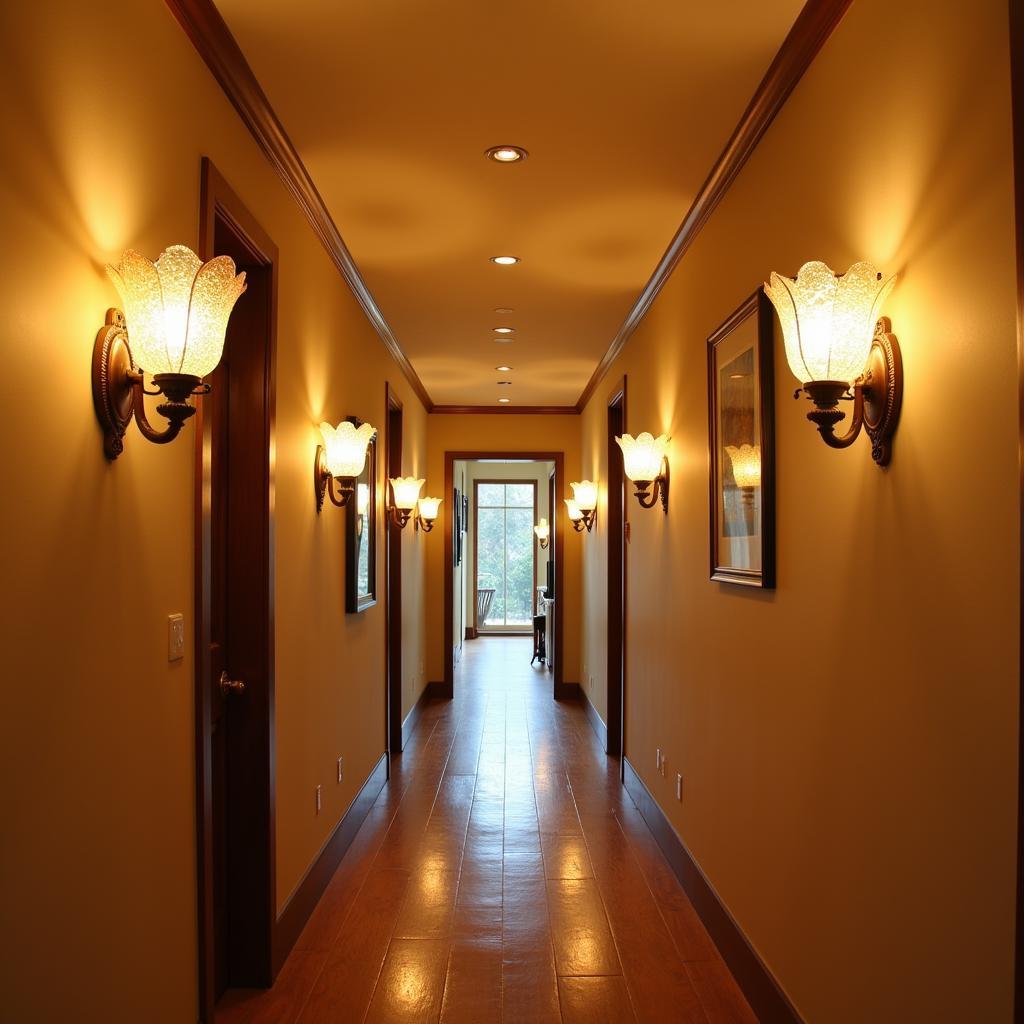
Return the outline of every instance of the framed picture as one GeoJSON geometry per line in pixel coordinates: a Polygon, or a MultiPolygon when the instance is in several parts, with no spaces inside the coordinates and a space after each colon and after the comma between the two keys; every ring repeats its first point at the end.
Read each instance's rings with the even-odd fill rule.
{"type": "Polygon", "coordinates": [[[773,309],[762,289],[758,289],[708,338],[710,462],[710,579],[765,589],[775,587],[775,537],[774,392],[773,309]]]}
{"type": "MultiPolygon", "coordinates": [[[[349,614],[362,612],[376,603],[376,577],[377,517],[376,468],[377,446],[375,438],[368,444],[366,461],[361,475],[355,479],[355,493],[346,507],[346,610],[349,614]]],[[[348,417],[358,427],[363,422],[354,417],[348,417]]]]}
{"type": "Polygon", "coordinates": [[[453,507],[452,525],[453,537],[453,556],[455,566],[461,565],[464,527],[463,516],[463,506],[461,493],[458,488],[453,488],[453,507]]]}

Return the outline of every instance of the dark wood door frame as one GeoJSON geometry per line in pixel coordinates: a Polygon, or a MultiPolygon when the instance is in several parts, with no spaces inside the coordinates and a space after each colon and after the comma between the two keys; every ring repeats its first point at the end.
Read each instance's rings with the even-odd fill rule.
{"type": "Polygon", "coordinates": [[[607,493],[608,497],[607,528],[607,712],[607,754],[621,759],[624,753],[625,713],[626,617],[626,531],[628,524],[628,508],[622,456],[614,437],[626,432],[626,379],[625,375],[614,387],[607,400],[607,493]]]}
{"type": "MultiPolygon", "coordinates": [[[[452,544],[453,512],[450,499],[454,485],[454,462],[459,461],[475,461],[483,459],[505,459],[553,462],[555,466],[555,489],[557,494],[565,489],[564,468],[564,452],[559,452],[488,451],[445,451],[445,495],[448,500],[443,502],[445,529],[444,563],[445,567],[444,658],[444,693],[451,698],[454,692],[453,628],[454,614],[453,548],[452,544]]],[[[556,697],[562,696],[563,678],[563,621],[565,598],[565,584],[561,557],[564,516],[561,510],[552,508],[551,516],[554,535],[556,600],[555,601],[555,655],[553,693],[556,697]]]]}
{"type": "MultiPolygon", "coordinates": [[[[202,400],[196,416],[195,504],[195,682],[198,923],[200,1020],[212,1024],[215,1010],[214,845],[212,734],[213,701],[221,698],[213,668],[212,596],[215,570],[226,572],[234,634],[244,630],[244,641],[222,645],[244,650],[228,668],[246,682],[245,692],[233,695],[224,712],[230,722],[227,743],[227,796],[232,812],[226,817],[228,946],[227,971],[228,985],[271,985],[274,973],[275,883],[274,733],[274,454],[278,249],[208,159],[203,158],[198,253],[207,260],[228,248],[249,276],[249,292],[238,301],[252,303],[242,315],[263,328],[244,335],[255,339],[252,346],[233,345],[229,326],[232,383],[245,392],[245,409],[257,412],[244,425],[253,459],[233,468],[230,478],[232,501],[244,503],[243,531],[232,540],[233,550],[244,544],[248,561],[244,579],[230,578],[231,569],[216,570],[212,562],[212,472],[213,416],[204,416],[202,400]]],[[[215,370],[211,386],[219,386],[215,370]]],[[[231,416],[223,427],[230,432],[231,416]]]]}
{"type": "MultiPolygon", "coordinates": [[[[402,531],[385,512],[386,550],[386,585],[385,592],[386,616],[386,745],[390,753],[400,753],[403,748],[402,680],[402,531]]],[[[383,509],[389,508],[389,478],[402,476],[403,420],[404,415],[402,403],[389,383],[385,384],[386,417],[384,454],[385,470],[383,481],[384,494],[383,509]]]]}
{"type": "MultiPolygon", "coordinates": [[[[1018,365],[1019,492],[1024,511],[1024,7],[1019,0],[1009,0],[1009,21],[1015,210],[1016,276],[1018,365]]],[[[1020,614],[1018,642],[1020,646],[1019,679],[1018,790],[1017,881],[1014,1018],[1016,1024],[1024,1024],[1024,512],[1022,512],[1020,526],[1020,614]]]]}

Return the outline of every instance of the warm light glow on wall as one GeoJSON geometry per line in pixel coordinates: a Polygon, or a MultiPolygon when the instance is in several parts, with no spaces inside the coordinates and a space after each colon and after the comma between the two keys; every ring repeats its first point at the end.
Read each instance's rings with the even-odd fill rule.
{"type": "Polygon", "coordinates": [[[761,466],[760,447],[744,444],[740,446],[726,446],[726,452],[729,456],[732,465],[734,481],[739,488],[753,488],[759,486],[761,481],[761,466]]]}

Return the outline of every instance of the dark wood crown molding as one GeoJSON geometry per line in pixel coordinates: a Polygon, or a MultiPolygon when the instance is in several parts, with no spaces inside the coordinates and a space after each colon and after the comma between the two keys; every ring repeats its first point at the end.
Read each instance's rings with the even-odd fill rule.
{"type": "Polygon", "coordinates": [[[693,202],[680,226],[649,280],[612,341],[578,400],[577,408],[582,411],[688,249],[752,154],[760,140],[815,57],[841,20],[853,0],[808,0],[795,21],[734,131],[693,202]]]}
{"type": "Polygon", "coordinates": [[[454,405],[436,405],[428,410],[434,414],[497,414],[501,415],[518,414],[541,415],[579,415],[580,409],[575,406],[494,406],[454,405]]]}
{"type": "Polygon", "coordinates": [[[433,408],[432,400],[372,296],[310,175],[231,32],[212,0],[166,0],[168,6],[260,147],[303,212],[369,320],[428,412],[433,408]]]}

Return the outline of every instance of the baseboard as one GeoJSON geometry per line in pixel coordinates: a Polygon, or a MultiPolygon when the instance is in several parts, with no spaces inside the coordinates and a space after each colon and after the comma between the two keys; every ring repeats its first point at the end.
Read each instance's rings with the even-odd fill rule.
{"type": "Polygon", "coordinates": [[[465,639],[470,640],[476,638],[477,632],[474,627],[466,627],[465,632],[465,639]]]}
{"type": "Polygon", "coordinates": [[[554,682],[554,698],[557,700],[576,700],[580,699],[581,689],[577,682],[554,682]]]}
{"type": "Polygon", "coordinates": [[[424,692],[425,699],[447,699],[449,700],[453,698],[453,686],[443,681],[431,681],[426,686],[424,692]]]}
{"type": "Polygon", "coordinates": [[[388,774],[388,756],[384,753],[375,765],[346,812],[294,891],[275,923],[273,938],[273,972],[275,977],[282,967],[340,862],[386,782],[388,774]]]}
{"type": "Polygon", "coordinates": [[[603,751],[607,751],[608,747],[608,743],[607,726],[592,703],[586,691],[580,686],[580,693],[586,714],[589,722],[599,741],[603,751]]]}
{"type": "Polygon", "coordinates": [[[628,760],[623,758],[624,786],[650,828],[666,858],[761,1024],[803,1024],[801,1018],[722,902],[644,783],[628,760]]]}
{"type": "Polygon", "coordinates": [[[404,749],[417,725],[424,706],[437,695],[431,691],[437,684],[427,683],[413,707],[403,721],[402,726],[402,749],[404,749]]]}

